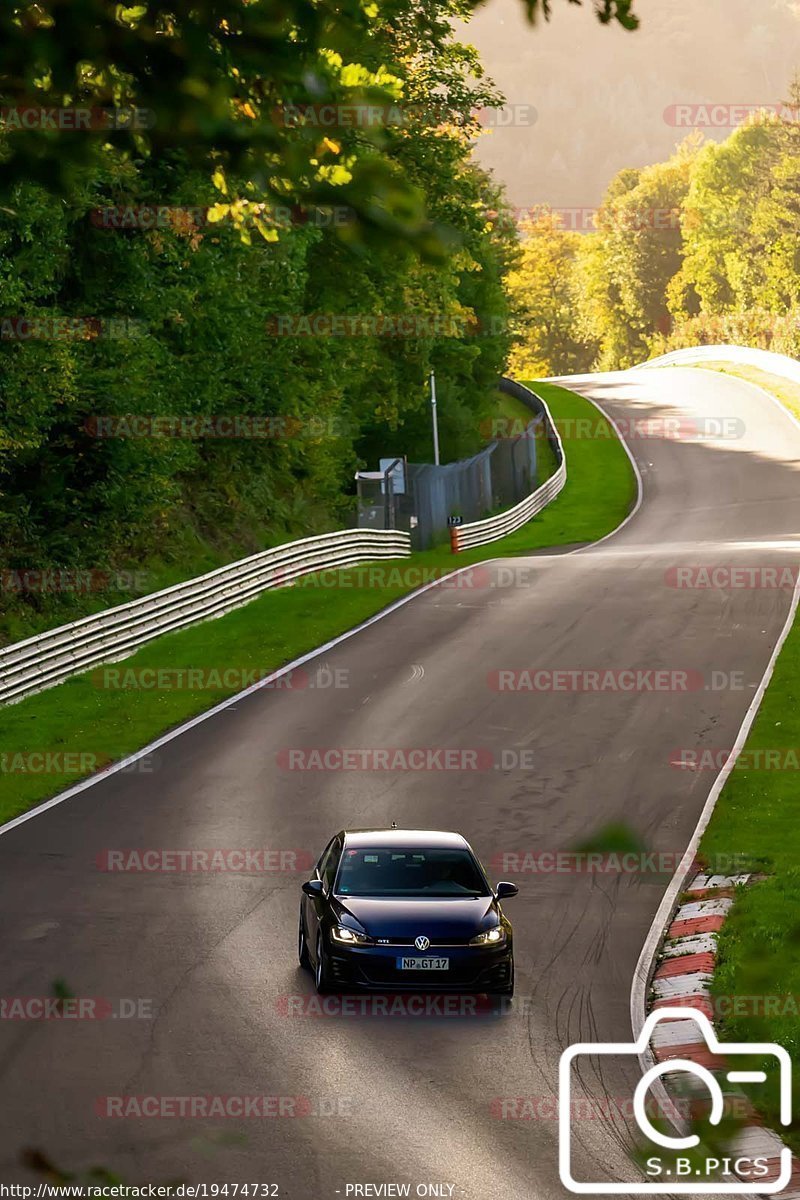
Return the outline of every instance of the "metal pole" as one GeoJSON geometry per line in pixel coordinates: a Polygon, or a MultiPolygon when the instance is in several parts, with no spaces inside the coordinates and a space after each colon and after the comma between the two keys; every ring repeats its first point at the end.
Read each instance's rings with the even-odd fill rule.
{"type": "Polygon", "coordinates": [[[391,506],[390,483],[391,467],[388,471],[384,472],[383,481],[384,507],[384,529],[392,529],[392,523],[391,506]]]}
{"type": "Polygon", "coordinates": [[[393,530],[395,526],[394,495],[393,476],[394,463],[387,475],[387,490],[388,512],[388,521],[387,528],[393,530]]]}
{"type": "Polygon", "coordinates": [[[436,392],[435,375],[432,369],[429,376],[431,399],[433,434],[434,456],[434,462],[436,466],[440,465],[439,439],[438,428],[437,401],[436,392]]]}
{"type": "Polygon", "coordinates": [[[405,460],[399,457],[393,460],[383,475],[383,490],[385,498],[385,507],[384,528],[392,530],[396,528],[394,497],[393,472],[396,466],[405,460]]]}

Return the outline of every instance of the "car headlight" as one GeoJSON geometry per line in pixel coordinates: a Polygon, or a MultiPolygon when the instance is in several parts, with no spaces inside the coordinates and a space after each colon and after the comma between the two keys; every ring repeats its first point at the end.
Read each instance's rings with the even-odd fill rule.
{"type": "Polygon", "coordinates": [[[345,944],[358,945],[366,945],[373,944],[371,938],[365,934],[361,933],[343,925],[336,925],[332,927],[332,936],[334,941],[345,944]]]}
{"type": "Polygon", "coordinates": [[[506,940],[506,933],[504,928],[500,925],[484,931],[470,940],[470,945],[498,945],[503,944],[506,940]]]}

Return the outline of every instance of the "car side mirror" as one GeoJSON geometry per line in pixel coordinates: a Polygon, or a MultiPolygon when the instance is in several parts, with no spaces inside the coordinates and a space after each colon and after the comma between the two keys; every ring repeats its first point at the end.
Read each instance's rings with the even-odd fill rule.
{"type": "Polygon", "coordinates": [[[322,881],[318,879],[312,879],[302,884],[302,891],[307,895],[313,898],[321,897],[324,891],[322,881]]]}
{"type": "Polygon", "coordinates": [[[498,882],[496,889],[496,898],[500,900],[512,897],[517,895],[519,890],[516,884],[509,882],[498,882]]]}

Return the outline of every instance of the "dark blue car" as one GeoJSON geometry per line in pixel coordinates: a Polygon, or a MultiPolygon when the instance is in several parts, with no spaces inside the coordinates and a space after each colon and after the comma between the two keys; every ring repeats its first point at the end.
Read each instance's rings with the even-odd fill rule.
{"type": "Polygon", "coordinates": [[[299,957],[301,965],[312,968],[319,993],[357,989],[461,991],[513,996],[514,972],[512,928],[499,902],[518,893],[515,884],[502,882],[493,890],[469,844],[456,832],[390,829],[342,831],[333,837],[320,858],[312,879],[302,885],[299,927],[299,957]]]}

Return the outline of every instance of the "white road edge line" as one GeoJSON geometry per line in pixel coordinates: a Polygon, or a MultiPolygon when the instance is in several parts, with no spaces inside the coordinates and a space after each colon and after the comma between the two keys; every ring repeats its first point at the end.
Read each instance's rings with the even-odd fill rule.
{"type": "MultiPolygon", "coordinates": [[[[786,622],[776,643],[764,674],[742,723],[731,754],[714,781],[687,849],[657,911],[639,957],[632,981],[630,1002],[632,1030],[636,1041],[643,1025],[646,1013],[646,990],[652,964],[674,908],[676,899],[692,867],[697,849],[725,784],[745,743],[773,674],[777,660],[793,625],[800,601],[800,577],[799,573],[786,622]]],[[[800,430],[800,421],[776,396],[760,385],[733,374],[725,376],[765,397],[800,430]]],[[[652,1065],[649,1047],[641,1057],[641,1065],[645,1069],[652,1065]]],[[[688,364],[680,369],[709,371],[713,369],[688,364]]],[[[629,370],[628,375],[647,369],[647,363],[629,370]]]]}
{"type": "MultiPolygon", "coordinates": [[[[655,916],[639,957],[632,981],[630,1002],[631,1020],[634,1040],[637,1040],[645,1020],[647,992],[650,969],[676,904],[677,897],[693,868],[696,853],[725,784],[732,771],[750,732],[775,668],[778,658],[792,628],[800,601],[800,575],[795,585],[789,612],[764,673],[738,732],[731,754],[715,779],[685,853],[663,897],[655,916]]],[[[651,1066],[649,1047],[639,1059],[644,1070],[651,1066]]]]}
{"type": "MultiPolygon", "coordinates": [[[[630,1009],[633,1040],[637,1042],[646,1016],[647,987],[653,963],[676,904],[677,898],[693,867],[696,852],[725,784],[746,741],[774,671],[775,665],[794,622],[800,600],[800,575],[795,587],[789,612],[762,679],[744,718],[731,754],[712,786],[689,844],[660,904],[640,954],[631,984],[630,1009]]],[[[643,482],[636,460],[615,422],[592,397],[580,392],[612,423],[633,465],[639,487],[639,497],[636,505],[625,521],[606,537],[569,553],[579,553],[592,549],[621,531],[641,507],[643,496],[643,482]]],[[[763,387],[734,374],[727,377],[762,394],[800,429],[800,421],[778,398],[763,387]]],[[[649,1045],[640,1057],[640,1065],[643,1073],[655,1064],[649,1045]]],[[[624,378],[647,368],[647,363],[625,371],[612,373],[624,378]]],[[[670,1099],[661,1081],[652,1090],[657,1091],[663,1101],[670,1099]]],[[[681,369],[714,369],[691,364],[674,364],[681,369]]],[[[553,379],[560,386],[567,386],[568,377],[560,376],[553,379]]],[[[592,376],[575,376],[576,381],[589,382],[592,376]]]]}
{"type": "MultiPolygon", "coordinates": [[[[151,742],[137,751],[113,764],[101,773],[84,780],[5,823],[0,826],[0,837],[37,816],[79,794],[103,780],[119,772],[193,728],[230,707],[254,692],[262,689],[275,680],[332,649],[382,619],[429,590],[479,564],[475,563],[455,570],[415,590],[384,608],[365,621],[278,669],[263,680],[237,693],[151,742]]],[[[481,566],[504,560],[495,557],[479,561],[481,566]]]]}
{"type": "Polygon", "coordinates": [[[592,550],[599,546],[622,531],[637,514],[642,506],[644,490],[643,480],[639,466],[632,451],[616,422],[593,397],[580,393],[575,393],[580,395],[591,403],[609,423],[616,433],[632,466],[637,484],[637,497],[635,505],[625,519],[613,530],[596,541],[569,552],[570,555],[582,553],[592,550]]]}
{"type": "MultiPolygon", "coordinates": [[[[251,694],[266,687],[273,681],[334,648],[433,588],[475,567],[505,561],[505,558],[492,557],[457,569],[413,591],[381,610],[365,621],[278,669],[263,680],[237,693],[158,738],[127,757],[113,764],[101,773],[91,776],[0,826],[1,836],[124,769],[205,721],[234,705],[251,694]]],[[[639,483],[639,495],[636,507],[618,529],[627,523],[639,508],[642,501],[641,479],[635,460],[615,424],[592,399],[591,402],[613,426],[633,464],[639,483]]],[[[568,557],[564,554],[551,557],[568,557]]],[[[613,530],[609,537],[619,530],[613,530]]]]}
{"type": "MultiPolygon", "coordinates": [[[[731,755],[714,781],[687,849],[667,889],[656,913],[636,965],[631,985],[630,1014],[634,1041],[638,1040],[646,1015],[647,989],[652,966],[676,904],[678,896],[693,868],[695,855],[726,782],[746,741],[774,671],[777,660],[793,625],[800,601],[800,578],[799,574],[786,621],[739,731],[731,755]]],[[[729,375],[739,384],[755,390],[768,398],[799,429],[800,421],[771,393],[759,385],[735,375],[729,375]]],[[[656,1063],[649,1045],[640,1056],[640,1066],[643,1073],[656,1063]]],[[[660,1080],[653,1090],[658,1092],[665,1112],[670,1110],[662,1103],[670,1099],[660,1080]]],[[[682,369],[709,369],[687,364],[682,369]]],[[[646,368],[642,366],[630,369],[630,374],[646,368]]]]}
{"type": "Polygon", "coordinates": [[[92,776],[0,826],[0,836],[119,772],[195,727],[208,720],[293,670],[329,651],[402,607],[419,596],[468,570],[504,560],[499,558],[490,558],[457,569],[403,596],[364,621],[276,670],[267,677],[237,693],[158,738],[100,773],[92,776]]]}

